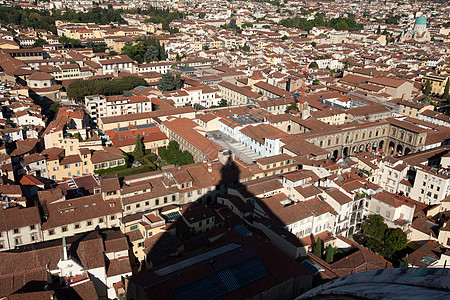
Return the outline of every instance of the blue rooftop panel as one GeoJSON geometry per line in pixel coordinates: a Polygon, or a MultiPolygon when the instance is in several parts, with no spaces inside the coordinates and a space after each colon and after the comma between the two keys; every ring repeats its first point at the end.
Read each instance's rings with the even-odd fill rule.
{"type": "Polygon", "coordinates": [[[176,300],[200,300],[215,299],[226,294],[267,276],[270,274],[260,259],[256,257],[235,265],[229,268],[220,271],[175,289],[172,292],[176,300]]]}

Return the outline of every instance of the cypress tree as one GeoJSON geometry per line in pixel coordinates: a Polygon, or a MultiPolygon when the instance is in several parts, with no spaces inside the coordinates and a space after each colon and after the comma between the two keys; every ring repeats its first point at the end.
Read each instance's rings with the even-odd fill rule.
{"type": "Polygon", "coordinates": [[[327,248],[326,253],[326,262],[328,263],[332,263],[333,261],[334,253],[334,249],[330,244],[327,248]]]}
{"type": "Polygon", "coordinates": [[[320,258],[321,258],[322,254],[322,242],[320,237],[318,237],[318,238],[315,245],[313,247],[313,254],[320,258]]]}
{"type": "Polygon", "coordinates": [[[145,155],[144,150],[144,146],[141,139],[139,133],[138,136],[136,138],[135,147],[132,154],[135,159],[137,159],[141,158],[145,155]]]}
{"type": "Polygon", "coordinates": [[[448,100],[446,101],[450,100],[449,94],[450,84],[450,78],[448,79],[447,80],[443,95],[443,99],[448,100]]]}
{"type": "Polygon", "coordinates": [[[424,94],[427,96],[429,96],[431,92],[432,87],[431,85],[431,81],[429,80],[427,80],[425,84],[424,94]]]}

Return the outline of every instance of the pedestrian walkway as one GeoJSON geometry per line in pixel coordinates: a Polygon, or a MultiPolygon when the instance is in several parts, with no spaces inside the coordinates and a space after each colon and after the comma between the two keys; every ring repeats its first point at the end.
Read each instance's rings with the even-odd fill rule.
{"type": "Polygon", "coordinates": [[[220,135],[216,134],[211,136],[210,139],[220,146],[233,152],[239,160],[240,160],[247,164],[251,164],[256,160],[264,157],[256,153],[252,150],[251,150],[232,138],[220,132],[220,135]]]}

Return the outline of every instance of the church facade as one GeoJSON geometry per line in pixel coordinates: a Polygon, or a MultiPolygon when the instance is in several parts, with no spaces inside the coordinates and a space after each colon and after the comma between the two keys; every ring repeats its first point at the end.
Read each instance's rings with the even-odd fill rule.
{"type": "Polygon", "coordinates": [[[410,41],[423,42],[427,42],[431,40],[431,36],[430,33],[427,28],[426,19],[424,15],[422,15],[416,19],[415,23],[413,28],[403,31],[400,38],[400,42],[410,41]]]}

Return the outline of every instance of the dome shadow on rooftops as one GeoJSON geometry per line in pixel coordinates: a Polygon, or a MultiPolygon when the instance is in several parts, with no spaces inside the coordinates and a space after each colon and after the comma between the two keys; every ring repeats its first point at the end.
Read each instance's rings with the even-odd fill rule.
{"type": "MultiPolygon", "coordinates": [[[[284,228],[283,222],[274,214],[270,214],[270,208],[247,188],[247,183],[253,177],[250,171],[228,151],[219,154],[219,162],[206,162],[174,168],[165,172],[162,181],[169,191],[172,183],[176,183],[183,189],[191,190],[186,194],[195,196],[196,201],[179,205],[168,205],[152,212],[142,213],[138,217],[131,215],[123,216],[122,227],[131,229],[136,223],[132,220],[151,219],[151,224],[163,224],[164,229],[138,243],[143,250],[134,247],[129,259],[134,261],[133,275],[125,279],[123,299],[213,299],[219,297],[226,299],[241,299],[259,295],[290,280],[297,283],[284,289],[283,299],[293,298],[312,287],[312,273],[295,260],[299,254],[302,243],[297,237],[284,228]],[[263,224],[272,231],[273,236],[282,235],[291,245],[291,256],[274,246],[267,234],[261,229],[263,224]],[[215,188],[208,188],[208,193],[200,194],[199,183],[190,181],[193,177],[197,180],[203,179],[201,187],[206,188],[205,182],[213,183],[215,188]],[[286,277],[281,281],[276,283],[278,271],[286,277]]],[[[278,179],[280,175],[255,179],[259,189],[265,194],[265,181],[278,179]]],[[[130,243],[140,241],[136,229],[124,233],[129,237],[130,243]]],[[[128,183],[125,177],[124,184],[128,183]]]]}

